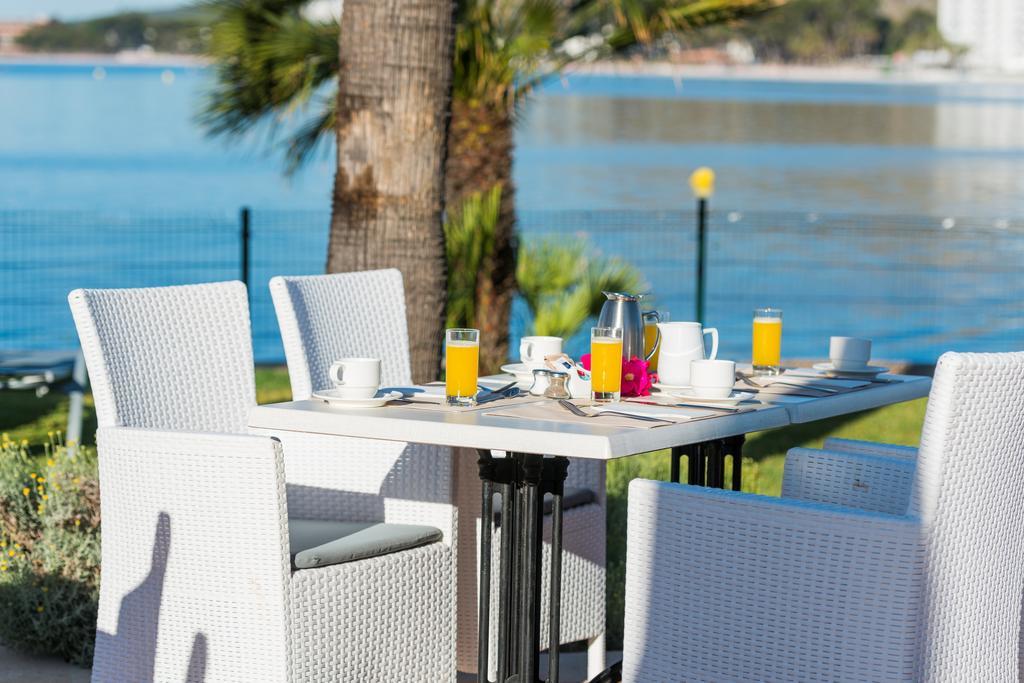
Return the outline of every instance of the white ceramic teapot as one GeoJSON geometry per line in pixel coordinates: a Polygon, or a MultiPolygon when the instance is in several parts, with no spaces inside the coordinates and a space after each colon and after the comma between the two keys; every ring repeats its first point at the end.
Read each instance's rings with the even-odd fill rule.
{"type": "Polygon", "coordinates": [[[674,386],[686,386],[690,384],[690,364],[691,360],[715,359],[718,351],[718,332],[716,328],[703,329],[699,322],[664,322],[656,324],[661,335],[660,353],[658,365],[659,384],[674,386]],[[705,353],[704,336],[710,334],[712,338],[710,355],[705,353]]]}

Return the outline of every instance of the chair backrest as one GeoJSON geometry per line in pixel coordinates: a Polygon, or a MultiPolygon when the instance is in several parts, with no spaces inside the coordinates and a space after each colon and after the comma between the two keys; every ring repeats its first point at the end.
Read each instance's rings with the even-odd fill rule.
{"type": "Polygon", "coordinates": [[[285,350],[294,400],[308,399],[313,391],[329,388],[328,370],[332,362],[343,357],[379,357],[382,361],[382,385],[410,385],[411,375],[404,289],[401,273],[396,269],[379,270],[327,275],[271,278],[270,288],[285,350]]]}
{"type": "Polygon", "coordinates": [[[972,680],[1015,680],[1018,673],[1018,640],[1024,579],[1024,353],[980,354],[948,353],[939,358],[923,428],[909,514],[920,517],[925,536],[926,572],[922,627],[921,680],[954,679],[969,671],[972,680]]]}
{"type": "Polygon", "coordinates": [[[192,431],[246,432],[249,411],[255,404],[254,367],[246,287],[240,282],[219,283],[138,289],[73,290],[68,297],[90,376],[99,425],[192,431]]]}

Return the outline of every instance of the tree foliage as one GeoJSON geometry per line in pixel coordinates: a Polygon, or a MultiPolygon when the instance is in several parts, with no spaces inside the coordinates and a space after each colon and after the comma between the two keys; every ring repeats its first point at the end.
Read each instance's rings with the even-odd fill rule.
{"type": "Polygon", "coordinates": [[[111,53],[148,46],[159,52],[180,53],[200,53],[206,49],[210,31],[207,25],[209,18],[196,11],[178,11],[157,13],[125,12],[89,20],[69,22],[53,21],[30,29],[18,38],[17,43],[26,50],[45,52],[80,52],[111,53]]]}
{"type": "MultiPolygon", "coordinates": [[[[453,98],[490,103],[514,110],[537,84],[575,62],[621,52],[668,31],[686,32],[751,16],[781,4],[785,0],[578,0],[568,3],[556,0],[457,0],[453,98]]],[[[288,169],[293,171],[315,151],[320,140],[333,133],[339,30],[336,22],[313,20],[302,13],[307,0],[208,0],[204,6],[214,13],[213,35],[207,49],[215,64],[216,84],[208,95],[200,120],[213,135],[240,135],[266,123],[273,129],[290,119],[287,147],[288,169]]]]}

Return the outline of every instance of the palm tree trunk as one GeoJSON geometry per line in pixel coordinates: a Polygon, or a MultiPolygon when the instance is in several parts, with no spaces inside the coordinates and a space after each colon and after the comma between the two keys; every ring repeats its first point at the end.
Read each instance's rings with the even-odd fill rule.
{"type": "Polygon", "coordinates": [[[446,280],[444,240],[442,222],[447,123],[451,90],[453,23],[453,0],[345,0],[340,33],[340,71],[337,119],[337,169],[335,174],[327,272],[341,272],[388,267],[400,268],[404,278],[413,378],[417,383],[438,377],[443,339],[446,280]]]}
{"type": "Polygon", "coordinates": [[[449,132],[445,184],[446,206],[453,208],[459,206],[465,197],[475,192],[486,192],[499,183],[503,187],[499,219],[496,228],[494,252],[486,256],[478,277],[476,304],[477,325],[481,333],[480,364],[482,373],[497,372],[499,366],[508,359],[509,325],[512,300],[515,290],[515,194],[512,180],[513,124],[510,112],[503,106],[455,99],[452,103],[452,120],[449,132]]]}

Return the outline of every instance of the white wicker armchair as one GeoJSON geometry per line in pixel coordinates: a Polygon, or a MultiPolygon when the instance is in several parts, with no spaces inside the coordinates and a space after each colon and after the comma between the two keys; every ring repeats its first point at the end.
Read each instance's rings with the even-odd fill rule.
{"type": "MultiPolygon", "coordinates": [[[[240,451],[267,449],[268,440],[247,436],[199,436],[185,432],[246,433],[248,411],[256,404],[246,288],[239,282],[135,290],[77,290],[68,295],[93,384],[99,427],[104,510],[100,637],[97,639],[94,680],[142,680],[122,673],[133,657],[147,658],[127,634],[146,627],[156,636],[188,629],[215,618],[205,612],[221,609],[218,601],[186,603],[193,594],[165,591],[157,632],[155,611],[134,616],[126,625],[115,620],[127,603],[145,597],[131,592],[137,582],[117,578],[124,572],[135,578],[137,549],[128,546],[152,536],[157,514],[122,488],[135,490],[119,478],[123,468],[151,488],[159,488],[154,471],[165,475],[168,491],[177,491],[181,499],[154,494],[163,511],[218,527],[218,534],[245,534],[249,465],[240,451]],[[223,500],[215,504],[200,485],[204,473],[219,479],[223,500]],[[148,515],[135,520],[110,501],[127,501],[148,515]],[[164,469],[155,453],[174,459],[184,472],[164,469]],[[117,523],[134,532],[117,535],[117,523]],[[153,435],[143,430],[174,430],[153,435]]],[[[304,475],[331,455],[336,440],[313,435],[283,435],[287,516],[272,508],[279,523],[304,519],[429,525],[441,530],[442,542],[344,564],[281,573],[287,589],[279,590],[285,614],[306,614],[304,621],[289,619],[279,651],[296,664],[290,670],[291,680],[453,680],[455,676],[455,508],[451,505],[451,462],[442,452],[408,453],[401,445],[379,441],[359,458],[341,456],[326,482],[317,482],[304,475]]],[[[199,553],[197,556],[180,557],[181,567],[205,561],[245,581],[230,552],[223,559],[218,544],[175,542],[175,553],[199,553]]],[[[161,639],[161,657],[178,662],[184,644],[161,639]]],[[[257,547],[280,553],[280,536],[263,538],[257,547]]],[[[208,660],[231,648],[224,643],[208,646],[208,660]]],[[[219,535],[192,530],[189,535],[208,539],[219,535]]],[[[285,505],[285,498],[263,499],[267,505],[285,505]]],[[[231,647],[252,648],[243,639],[231,647]]],[[[288,569],[286,528],[284,569],[288,569]]]]}
{"type": "Polygon", "coordinates": [[[1024,447],[1024,354],[948,354],[940,359],[930,397],[915,470],[912,460],[838,451],[816,458],[794,451],[798,479],[787,486],[811,499],[833,496],[861,470],[870,474],[887,465],[896,480],[912,480],[911,494],[900,507],[894,494],[837,496],[852,508],[809,500],[780,499],[637,480],[630,486],[624,666],[625,681],[828,680],[1015,680],[1020,673],[1019,635],[1024,584],[1024,469],[1015,465],[1024,447]]]}
{"type": "MultiPolygon", "coordinates": [[[[331,275],[271,278],[270,287],[284,344],[294,399],[308,399],[313,391],[330,387],[327,369],[334,360],[347,356],[369,356],[382,358],[382,381],[385,386],[409,386],[411,378],[403,280],[397,269],[331,275]]],[[[588,669],[593,676],[604,668],[605,591],[605,466],[597,460],[573,460],[566,485],[593,490],[596,502],[565,510],[564,521],[561,633],[562,642],[589,641],[588,669]]],[[[475,452],[457,451],[454,458],[456,498],[460,512],[458,564],[458,596],[459,668],[465,672],[477,670],[477,575],[480,498],[475,452]]],[[[320,462],[306,461],[310,466],[308,475],[289,469],[289,482],[307,476],[322,482],[337,465],[331,457],[320,462]]],[[[339,438],[336,449],[358,459],[372,441],[339,438]]],[[[547,642],[547,597],[542,598],[542,642],[547,642]]],[[[491,610],[495,620],[489,632],[497,638],[496,607],[491,610]]],[[[545,545],[544,571],[550,547],[545,545]]],[[[501,548],[497,536],[492,547],[501,548]]],[[[550,519],[544,533],[550,535],[550,519]]],[[[491,593],[497,601],[497,587],[491,593]]]]}

